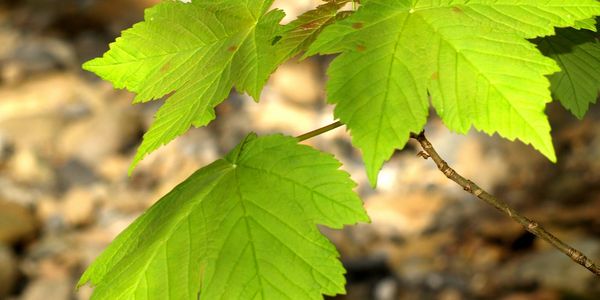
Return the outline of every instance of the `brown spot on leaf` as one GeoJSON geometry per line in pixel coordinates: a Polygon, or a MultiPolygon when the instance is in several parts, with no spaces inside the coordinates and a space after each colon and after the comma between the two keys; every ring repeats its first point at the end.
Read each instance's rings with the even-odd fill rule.
{"type": "Polygon", "coordinates": [[[227,51],[232,52],[236,51],[238,48],[236,45],[234,45],[230,46],[227,50],[227,51]]]}
{"type": "Polygon", "coordinates": [[[432,80],[438,80],[439,76],[438,72],[434,72],[433,74],[432,72],[431,79],[432,80]]]}
{"type": "Polygon", "coordinates": [[[456,6],[454,6],[453,8],[452,6],[452,11],[455,13],[462,13],[463,11],[460,7],[456,6]]]}
{"type": "Polygon", "coordinates": [[[355,29],[360,29],[364,27],[364,23],[360,22],[355,22],[357,23],[353,23],[352,26],[355,29]]]}
{"type": "Polygon", "coordinates": [[[303,30],[312,30],[318,28],[320,24],[319,20],[316,20],[305,24],[303,24],[299,27],[303,30]]]}
{"type": "Polygon", "coordinates": [[[163,73],[167,73],[171,68],[171,64],[172,63],[168,62],[166,63],[161,67],[160,72],[163,73]]]}
{"type": "Polygon", "coordinates": [[[359,52],[363,52],[367,49],[366,46],[365,46],[361,44],[360,44],[356,46],[356,50],[359,52]]]}

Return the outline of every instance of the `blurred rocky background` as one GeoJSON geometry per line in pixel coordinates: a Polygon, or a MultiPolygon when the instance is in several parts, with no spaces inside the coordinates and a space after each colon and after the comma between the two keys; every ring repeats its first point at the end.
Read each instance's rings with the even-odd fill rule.
{"type": "MultiPolygon", "coordinates": [[[[129,178],[126,171],[143,133],[148,127],[160,102],[131,106],[132,94],[114,90],[111,85],[80,69],[81,63],[104,52],[120,31],[142,18],[143,9],[159,0],[0,0],[0,299],[89,299],[92,290],[88,287],[73,288],[80,274],[105,246],[145,209],[194,171],[228,152],[247,132],[299,134],[332,122],[332,107],[325,103],[324,82],[329,56],[281,65],[264,91],[260,105],[246,96],[234,94],[218,108],[218,119],[206,128],[194,129],[148,157],[129,178]]],[[[418,149],[414,143],[398,153],[382,168],[377,191],[368,186],[359,152],[352,148],[344,128],[308,141],[312,146],[335,153],[356,181],[373,222],[337,231],[322,229],[337,244],[348,270],[348,294],[335,299],[443,299],[600,299],[600,280],[495,210],[466,193],[436,170],[433,163],[416,157],[418,149]]],[[[559,164],[553,165],[529,147],[473,132],[465,137],[448,132],[433,112],[427,127],[428,135],[441,154],[460,172],[500,196],[594,258],[600,261],[600,107],[595,106],[583,121],[576,120],[555,103],[549,107],[559,164]]],[[[292,17],[316,5],[318,1],[308,0],[275,1],[292,17]]]]}

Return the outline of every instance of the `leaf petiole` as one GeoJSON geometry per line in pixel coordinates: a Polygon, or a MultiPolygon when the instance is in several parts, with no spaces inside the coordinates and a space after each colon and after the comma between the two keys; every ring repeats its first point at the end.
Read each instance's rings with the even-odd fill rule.
{"type": "Polygon", "coordinates": [[[300,142],[304,141],[332,130],[344,125],[341,121],[337,121],[333,123],[315,130],[309,132],[296,137],[300,142]]]}

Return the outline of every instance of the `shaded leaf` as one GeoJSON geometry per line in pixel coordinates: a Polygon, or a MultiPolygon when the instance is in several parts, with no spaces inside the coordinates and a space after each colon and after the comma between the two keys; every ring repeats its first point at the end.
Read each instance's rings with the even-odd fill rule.
{"type": "Polygon", "coordinates": [[[586,30],[564,29],[558,29],[555,36],[535,40],[541,51],[546,55],[556,60],[562,71],[549,76],[552,92],[565,108],[569,110],[579,119],[583,118],[588,109],[590,104],[596,103],[600,89],[600,43],[593,32],[586,30]]]}

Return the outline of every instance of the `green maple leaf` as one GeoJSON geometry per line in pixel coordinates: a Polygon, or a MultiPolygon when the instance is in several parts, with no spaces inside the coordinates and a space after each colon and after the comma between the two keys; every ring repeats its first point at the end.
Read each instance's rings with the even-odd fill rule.
{"type": "Polygon", "coordinates": [[[190,3],[175,1],[165,1],[147,10],[145,14],[145,20],[124,31],[103,57],[94,59],[84,64],[84,68],[111,82],[118,88],[125,88],[137,94],[134,102],[144,102],[160,98],[168,94],[173,93],[157,113],[153,124],[145,135],[131,166],[130,171],[148,154],[187,131],[191,126],[200,127],[206,125],[215,118],[214,108],[226,98],[233,87],[250,95],[258,102],[260,93],[270,74],[284,61],[306,49],[322,29],[336,19],[338,11],[347,0],[333,0],[303,15],[296,21],[283,27],[279,23],[285,14],[279,10],[268,10],[274,0],[225,0],[217,2],[197,0],[190,3]],[[273,40],[279,36],[279,42],[273,40]]]}
{"type": "Polygon", "coordinates": [[[407,142],[410,132],[419,132],[425,124],[429,108],[428,91],[432,103],[446,125],[452,130],[463,133],[474,127],[490,134],[496,132],[512,141],[516,138],[532,145],[552,161],[556,160],[550,134],[550,126],[544,113],[545,106],[551,99],[548,80],[545,76],[560,70],[554,61],[544,56],[527,39],[554,34],[554,27],[585,26],[586,20],[600,13],[600,4],[593,0],[520,0],[458,0],[452,1],[370,0],[365,2],[354,15],[325,29],[308,51],[308,55],[341,53],[332,63],[329,70],[328,97],[330,102],[336,105],[335,114],[351,131],[354,145],[362,150],[370,181],[374,185],[380,168],[396,149],[401,149],[407,142]]]}
{"type": "Polygon", "coordinates": [[[590,104],[596,102],[600,88],[600,43],[597,39],[595,33],[587,30],[558,29],[555,36],[535,40],[541,51],[546,55],[556,60],[562,71],[561,72],[550,75],[551,89],[555,97],[560,101],[562,105],[573,113],[577,118],[582,119],[587,111],[590,104]]]}
{"type": "Polygon", "coordinates": [[[295,138],[276,135],[257,138],[251,134],[227,156],[198,171],[166,195],[125,230],[86,271],[78,285],[91,281],[96,286],[92,299],[198,299],[199,295],[204,299],[322,299],[322,294],[331,295],[344,292],[344,269],[339,261],[337,249],[319,232],[316,223],[339,229],[344,225],[368,220],[360,200],[352,190],[355,185],[345,172],[338,170],[340,163],[331,156],[297,143],[295,138]]]}
{"type": "Polygon", "coordinates": [[[145,14],[145,20],[124,31],[103,57],[92,60],[84,64],[84,68],[111,82],[118,88],[125,88],[136,93],[136,103],[156,99],[174,93],[157,112],[155,121],[145,136],[132,165],[131,169],[146,155],[189,129],[192,125],[197,127],[206,125],[215,118],[214,107],[223,101],[234,87],[241,92],[245,92],[258,99],[262,87],[274,69],[275,51],[271,44],[272,38],[280,28],[279,22],[285,14],[279,10],[268,11],[272,1],[247,0],[205,1],[196,0],[191,3],[184,3],[177,1],[165,1],[147,10],[145,14]]]}

